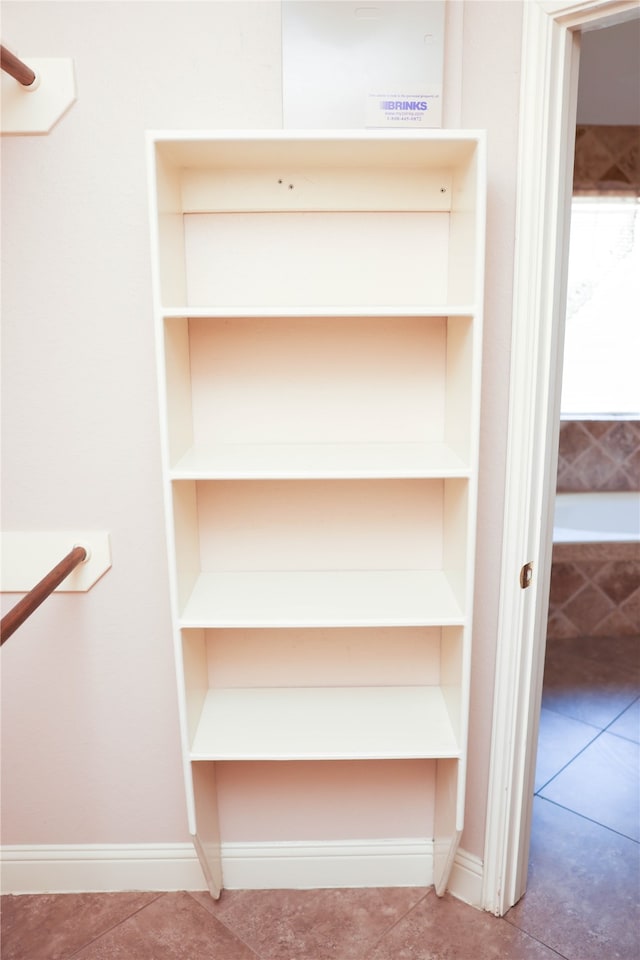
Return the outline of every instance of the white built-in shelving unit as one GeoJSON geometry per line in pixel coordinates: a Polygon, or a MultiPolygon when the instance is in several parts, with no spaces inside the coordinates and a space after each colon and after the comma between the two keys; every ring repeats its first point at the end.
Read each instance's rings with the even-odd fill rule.
{"type": "Polygon", "coordinates": [[[161,418],[176,654],[190,828],[212,893],[217,896],[223,884],[216,799],[216,762],[430,759],[435,762],[434,877],[437,892],[444,891],[463,823],[475,530],[484,246],[485,155],[483,134],[474,131],[388,131],[286,131],[164,132],[149,134],[149,149],[161,418]]]}

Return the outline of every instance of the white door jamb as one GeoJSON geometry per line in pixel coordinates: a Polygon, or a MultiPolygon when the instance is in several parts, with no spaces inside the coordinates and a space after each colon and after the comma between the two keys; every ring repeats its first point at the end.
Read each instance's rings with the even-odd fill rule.
{"type": "Polygon", "coordinates": [[[519,158],[511,361],[511,377],[500,605],[497,644],[492,741],[484,858],[482,908],[501,916],[524,894],[526,887],[551,564],[552,515],[555,492],[566,291],[566,269],[575,125],[580,31],[638,16],[639,0],[591,0],[552,2],[529,0],[524,5],[519,158]],[[520,585],[520,570],[530,562],[534,573],[525,590],[520,585]]]}

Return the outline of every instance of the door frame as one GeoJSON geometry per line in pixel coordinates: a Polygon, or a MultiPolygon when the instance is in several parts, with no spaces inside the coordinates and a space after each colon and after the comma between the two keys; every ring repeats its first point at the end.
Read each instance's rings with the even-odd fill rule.
{"type": "Polygon", "coordinates": [[[555,495],[566,294],[566,273],[581,31],[609,25],[638,15],[640,0],[524,1],[517,202],[509,412],[501,582],[481,907],[501,917],[526,890],[550,580],[554,499],[555,495]],[[534,574],[525,589],[520,586],[520,570],[531,562],[534,574]]]}

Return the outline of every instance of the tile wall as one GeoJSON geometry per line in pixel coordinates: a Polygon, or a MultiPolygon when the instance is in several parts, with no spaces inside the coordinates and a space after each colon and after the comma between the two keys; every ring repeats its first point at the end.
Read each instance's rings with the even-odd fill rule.
{"type": "MultiPolygon", "coordinates": [[[[616,543],[554,544],[552,568],[547,638],[551,640],[595,636],[603,637],[640,635],[640,544],[631,542],[616,543]]],[[[619,491],[640,490],[640,421],[624,421],[562,421],[560,428],[557,491],[562,492],[619,491]]]]}
{"type": "Polygon", "coordinates": [[[640,421],[626,420],[568,420],[560,424],[557,488],[559,492],[617,491],[640,490],[640,421]]]}
{"type": "Polygon", "coordinates": [[[640,635],[640,549],[637,543],[555,544],[553,550],[552,570],[547,635],[548,640],[584,637],[615,637],[640,635]]]}
{"type": "Polygon", "coordinates": [[[640,128],[636,126],[592,125],[577,125],[574,164],[573,185],[574,193],[595,193],[612,192],[637,193],[640,183],[640,128]]]}

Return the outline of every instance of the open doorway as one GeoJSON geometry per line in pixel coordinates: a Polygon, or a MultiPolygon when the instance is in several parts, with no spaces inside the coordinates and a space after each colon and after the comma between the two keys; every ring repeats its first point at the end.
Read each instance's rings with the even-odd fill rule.
{"type": "MultiPolygon", "coordinates": [[[[589,31],[637,19],[640,10],[638,2],[590,0],[549,4],[533,0],[525,5],[521,92],[520,159],[515,271],[511,385],[500,613],[482,900],[482,907],[503,916],[527,890],[533,798],[552,554],[552,533],[557,465],[562,346],[566,292],[566,268],[581,37],[589,31]],[[521,577],[527,567],[534,575],[521,577]]],[[[587,860],[579,866],[585,883],[596,868],[587,860]]]]}
{"type": "Polygon", "coordinates": [[[615,957],[637,956],[635,924],[640,835],[640,386],[637,372],[640,346],[640,19],[584,34],[581,45],[569,247],[557,481],[550,589],[527,894],[507,917],[530,934],[542,933],[563,956],[588,958],[602,955],[605,943],[615,957]]]}

